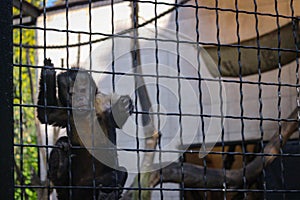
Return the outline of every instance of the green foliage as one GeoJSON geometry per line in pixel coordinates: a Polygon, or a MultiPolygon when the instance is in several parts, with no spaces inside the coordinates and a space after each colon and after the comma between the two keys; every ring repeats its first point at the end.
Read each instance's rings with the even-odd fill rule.
{"type": "MultiPolygon", "coordinates": [[[[14,150],[15,162],[15,185],[26,186],[31,185],[31,170],[37,171],[38,167],[38,148],[27,145],[33,145],[37,144],[37,135],[35,121],[35,107],[24,107],[24,105],[34,105],[32,94],[36,92],[34,87],[35,85],[35,69],[28,67],[35,64],[36,51],[33,49],[24,48],[24,45],[34,45],[36,42],[36,38],[34,30],[22,28],[23,29],[15,28],[13,31],[13,43],[19,45],[14,47],[13,57],[14,61],[13,77],[14,87],[13,95],[14,99],[14,142],[15,146],[14,150]]],[[[38,199],[35,190],[27,188],[23,189],[17,188],[15,191],[15,199],[38,199]]],[[[31,2],[35,5],[39,5],[40,0],[30,0],[27,2],[31,2]]],[[[16,16],[19,12],[16,8],[12,11],[16,16]]]]}

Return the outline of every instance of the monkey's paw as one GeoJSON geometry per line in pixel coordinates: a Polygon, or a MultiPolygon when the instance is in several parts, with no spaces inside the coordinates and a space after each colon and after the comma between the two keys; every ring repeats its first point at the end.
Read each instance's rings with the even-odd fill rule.
{"type": "Polygon", "coordinates": [[[56,141],[56,146],[63,151],[68,152],[71,150],[72,146],[69,142],[68,137],[64,136],[60,138],[59,138],[57,142],[56,141]]]}
{"type": "Polygon", "coordinates": [[[120,199],[122,195],[121,196],[122,192],[123,191],[116,190],[118,191],[113,191],[108,193],[101,191],[99,191],[99,193],[98,200],[111,200],[120,199]]]}
{"type": "Polygon", "coordinates": [[[50,154],[49,163],[49,177],[52,182],[56,184],[59,184],[61,180],[64,180],[67,175],[68,170],[68,166],[69,158],[68,160],[70,149],[71,151],[71,145],[68,140],[68,137],[62,137],[60,138],[59,138],[55,145],[58,147],[53,149],[50,154]]]}
{"type": "Polygon", "coordinates": [[[45,68],[49,68],[49,69],[53,68],[54,65],[53,64],[50,58],[46,58],[44,61],[44,64],[45,68]]]}
{"type": "Polygon", "coordinates": [[[119,106],[119,111],[122,112],[127,113],[125,114],[131,115],[133,111],[133,104],[131,99],[130,96],[126,95],[122,96],[121,96],[118,102],[119,106]]]}
{"type": "Polygon", "coordinates": [[[116,125],[116,127],[121,128],[124,124],[133,111],[133,104],[131,99],[130,96],[126,95],[122,96],[120,96],[115,102],[113,97],[112,100],[112,111],[113,119],[116,125]]]}

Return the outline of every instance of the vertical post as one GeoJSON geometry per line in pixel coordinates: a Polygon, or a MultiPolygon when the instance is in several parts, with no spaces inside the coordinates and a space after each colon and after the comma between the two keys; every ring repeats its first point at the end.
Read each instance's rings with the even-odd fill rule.
{"type": "Polygon", "coordinates": [[[13,200],[14,196],[14,180],[13,171],[14,167],[13,160],[13,94],[13,67],[12,63],[13,59],[12,38],[12,0],[0,0],[0,22],[1,26],[0,31],[0,94],[0,159],[0,189],[1,199],[13,200]]]}

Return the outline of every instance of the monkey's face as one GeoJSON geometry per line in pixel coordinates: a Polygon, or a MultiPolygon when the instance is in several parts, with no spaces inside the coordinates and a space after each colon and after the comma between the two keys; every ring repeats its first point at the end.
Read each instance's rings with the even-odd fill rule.
{"type": "Polygon", "coordinates": [[[96,91],[96,87],[94,82],[91,78],[89,74],[84,72],[78,72],[76,77],[76,81],[74,83],[72,90],[72,105],[73,109],[76,109],[83,113],[91,111],[94,107],[94,103],[96,91]]]}
{"type": "Polygon", "coordinates": [[[93,80],[88,72],[82,71],[69,71],[71,72],[60,74],[58,77],[58,85],[59,98],[62,105],[72,107],[72,109],[77,111],[77,113],[81,113],[84,114],[89,112],[93,109],[94,105],[95,96],[97,89],[95,84],[93,80]]]}

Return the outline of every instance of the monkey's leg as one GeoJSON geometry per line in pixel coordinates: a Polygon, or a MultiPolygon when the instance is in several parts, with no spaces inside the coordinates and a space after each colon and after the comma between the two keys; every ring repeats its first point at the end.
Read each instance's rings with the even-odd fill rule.
{"type": "Polygon", "coordinates": [[[115,170],[110,173],[107,173],[100,178],[99,180],[101,180],[101,184],[100,185],[104,187],[112,187],[112,189],[108,189],[110,188],[100,190],[98,196],[98,200],[111,200],[120,199],[123,191],[122,187],[123,188],[127,179],[128,175],[126,168],[122,167],[120,167],[119,170],[115,170]]]}
{"type": "MultiPolygon", "coordinates": [[[[64,186],[68,185],[69,181],[68,171],[69,169],[69,159],[71,147],[70,143],[69,145],[68,137],[64,136],[64,137],[59,138],[55,145],[59,148],[55,148],[51,151],[49,161],[49,178],[53,183],[56,186],[64,186]]],[[[68,199],[68,193],[69,193],[67,189],[57,189],[58,199],[62,200],[63,199],[68,199]]]]}

